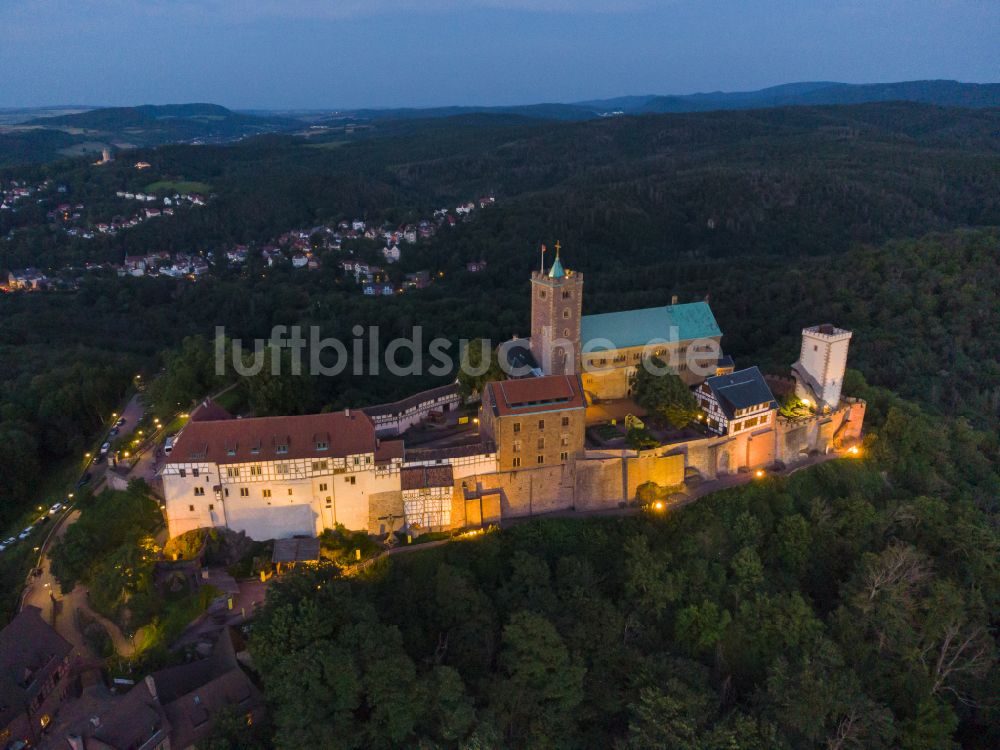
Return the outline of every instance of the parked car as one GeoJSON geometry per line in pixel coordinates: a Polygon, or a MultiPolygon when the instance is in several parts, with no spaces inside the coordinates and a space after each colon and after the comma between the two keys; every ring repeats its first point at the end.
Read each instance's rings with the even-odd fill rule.
{"type": "Polygon", "coordinates": [[[121,427],[125,424],[126,420],[124,417],[120,417],[117,421],[116,424],[117,427],[121,427]]]}
{"type": "Polygon", "coordinates": [[[92,476],[92,472],[85,472],[83,476],[76,482],[76,487],[79,488],[87,484],[91,480],[92,476]]]}
{"type": "Polygon", "coordinates": [[[175,439],[173,436],[171,436],[166,438],[163,451],[165,455],[169,455],[172,451],[175,439]]]}
{"type": "Polygon", "coordinates": [[[0,543],[0,552],[4,551],[8,545],[0,543]]]}
{"type": "Polygon", "coordinates": [[[50,515],[54,515],[64,508],[62,503],[57,502],[50,507],[49,511],[48,511],[50,515]]]}
{"type": "Polygon", "coordinates": [[[119,433],[119,431],[117,427],[113,427],[110,431],[110,436],[113,437],[117,436],[119,433]]]}
{"type": "Polygon", "coordinates": [[[109,451],[111,446],[110,442],[105,442],[100,449],[100,455],[105,456],[109,451]]]}
{"type": "Polygon", "coordinates": [[[13,536],[3,541],[4,546],[9,546],[15,543],[16,541],[15,536],[14,538],[13,536]]]}
{"type": "Polygon", "coordinates": [[[24,540],[28,538],[33,530],[31,527],[24,529],[17,537],[20,540],[24,540]]]}

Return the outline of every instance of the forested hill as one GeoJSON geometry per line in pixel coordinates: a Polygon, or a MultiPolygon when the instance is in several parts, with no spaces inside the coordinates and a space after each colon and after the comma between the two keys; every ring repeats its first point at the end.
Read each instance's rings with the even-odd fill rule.
{"type": "Polygon", "coordinates": [[[1000,106],[1000,84],[982,84],[945,80],[918,80],[911,81],[871,84],[851,84],[835,82],[802,82],[778,85],[758,90],[737,92],[710,92],[680,95],[635,95],[570,103],[553,103],[500,106],[457,106],[445,107],[347,110],[336,113],[338,118],[349,117],[365,120],[421,119],[475,113],[512,114],[551,120],[585,120],[617,113],[624,114],[672,113],[767,108],[800,105],[834,105],[900,101],[937,105],[981,108],[1000,106]]]}
{"type": "MultiPolygon", "coordinates": [[[[38,169],[68,187],[98,222],[124,210],[113,198],[117,190],[142,190],[153,180],[195,180],[210,184],[217,197],[200,212],[86,242],[27,230],[0,244],[0,267],[47,266],[70,260],[120,260],[125,253],[165,250],[213,249],[235,242],[264,242],[287,229],[358,216],[412,221],[433,209],[484,194],[494,194],[498,201],[475,240],[454,253],[484,255],[490,260],[518,259],[521,275],[530,265],[525,249],[557,236],[572,250],[575,264],[595,271],[628,261],[633,263],[683,257],[725,257],[770,254],[791,257],[839,252],[859,242],[875,242],[963,225],[1000,225],[1000,110],[974,110],[897,103],[628,117],[578,123],[536,123],[522,118],[473,115],[453,119],[388,123],[358,137],[317,140],[274,135],[227,146],[172,146],[137,151],[134,155],[154,165],[139,174],[126,159],[100,167],[73,162],[38,169]]],[[[42,210],[26,207],[20,215],[0,214],[0,237],[42,210]]]]}
{"type": "Polygon", "coordinates": [[[71,114],[41,117],[8,128],[0,129],[0,166],[50,161],[68,155],[99,152],[104,147],[115,149],[172,143],[203,142],[227,142],[263,133],[289,131],[305,127],[301,121],[275,116],[260,116],[238,113],[214,104],[182,104],[174,105],[100,108],[71,114]]]}

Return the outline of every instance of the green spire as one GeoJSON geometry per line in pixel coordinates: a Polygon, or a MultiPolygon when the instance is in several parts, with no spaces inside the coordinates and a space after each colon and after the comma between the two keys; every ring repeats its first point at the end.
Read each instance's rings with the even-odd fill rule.
{"type": "Polygon", "coordinates": [[[548,276],[551,278],[565,278],[565,272],[560,261],[559,257],[557,256],[549,272],[548,276]]]}
{"type": "Polygon", "coordinates": [[[561,244],[557,241],[555,245],[556,251],[556,257],[552,266],[550,269],[548,276],[553,279],[564,278],[566,275],[560,260],[559,254],[561,246],[561,244]]]}

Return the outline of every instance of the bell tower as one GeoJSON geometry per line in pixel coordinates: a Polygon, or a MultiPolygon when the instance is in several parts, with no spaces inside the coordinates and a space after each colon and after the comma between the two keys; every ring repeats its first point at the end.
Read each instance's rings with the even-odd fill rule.
{"type": "Polygon", "coordinates": [[[583,275],[563,268],[560,256],[561,244],[557,241],[555,245],[556,257],[547,273],[544,266],[545,245],[541,249],[541,269],[532,273],[531,282],[532,301],[531,312],[531,351],[543,372],[547,375],[573,374],[580,371],[581,338],[581,320],[583,285],[583,275]]]}

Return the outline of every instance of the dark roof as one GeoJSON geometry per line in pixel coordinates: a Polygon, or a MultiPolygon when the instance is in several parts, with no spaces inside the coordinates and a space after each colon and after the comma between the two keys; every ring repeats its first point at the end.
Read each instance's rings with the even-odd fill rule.
{"type": "Polygon", "coordinates": [[[401,469],[401,490],[420,489],[434,487],[450,487],[454,485],[453,467],[449,464],[437,466],[423,466],[405,467],[401,469]]]}
{"type": "Polygon", "coordinates": [[[484,439],[470,444],[440,448],[421,448],[407,449],[406,454],[407,460],[411,462],[422,461],[442,461],[448,459],[460,458],[496,452],[496,445],[490,440],[484,439]]]}
{"type": "Polygon", "coordinates": [[[458,397],[457,384],[450,384],[420,392],[396,402],[365,407],[361,410],[366,414],[373,417],[378,416],[401,414],[424,403],[453,396],[458,397]]]}
{"type": "Polygon", "coordinates": [[[721,368],[734,367],[735,365],[733,358],[729,355],[721,355],[718,359],[716,363],[716,368],[721,368]]]}
{"type": "Polygon", "coordinates": [[[210,462],[222,464],[291,459],[342,457],[373,452],[377,449],[373,423],[367,415],[357,410],[342,412],[305,415],[189,422],[178,435],[167,463],[210,462]],[[317,450],[317,443],[327,443],[326,450],[317,450]],[[283,454],[276,451],[279,445],[288,449],[283,454]]]}
{"type": "Polygon", "coordinates": [[[585,408],[586,404],[579,375],[557,375],[489,382],[486,387],[494,414],[503,416],[580,408],[585,408]]]}
{"type": "Polygon", "coordinates": [[[303,562],[315,562],[319,560],[320,554],[320,543],[318,538],[289,538],[274,540],[272,562],[276,563],[303,562]]]}
{"type": "Polygon", "coordinates": [[[771,404],[771,408],[777,408],[777,404],[772,393],[759,369],[755,366],[742,370],[706,379],[705,384],[711,389],[727,419],[733,419],[736,410],[746,408],[765,403],[771,404]]]}
{"type": "Polygon", "coordinates": [[[528,368],[531,370],[540,370],[539,366],[526,340],[518,339],[501,346],[500,351],[504,352],[506,357],[509,369],[513,372],[517,372],[524,368],[528,368]]]}
{"type": "Polygon", "coordinates": [[[215,716],[220,709],[228,706],[243,714],[257,710],[264,703],[260,694],[239,666],[229,630],[223,629],[208,658],[171,667],[152,673],[138,683],[124,696],[113,700],[98,716],[98,721],[81,721],[74,729],[73,734],[82,738],[85,750],[131,750],[142,747],[153,738],[159,743],[169,735],[173,747],[186,748],[204,739],[211,730],[215,716]]]}
{"type": "Polygon", "coordinates": [[[39,690],[51,674],[73,650],[72,645],[56,632],[41,616],[41,609],[27,605],[0,633],[0,727],[4,727],[18,714],[25,710],[39,690]]]}
{"type": "Polygon", "coordinates": [[[154,736],[163,739],[169,734],[171,728],[163,708],[150,692],[150,683],[148,678],[136,685],[127,693],[115,702],[105,711],[97,716],[100,725],[95,727],[89,719],[83,726],[84,746],[87,750],[105,750],[110,747],[119,750],[126,750],[142,746],[154,736]]]}

